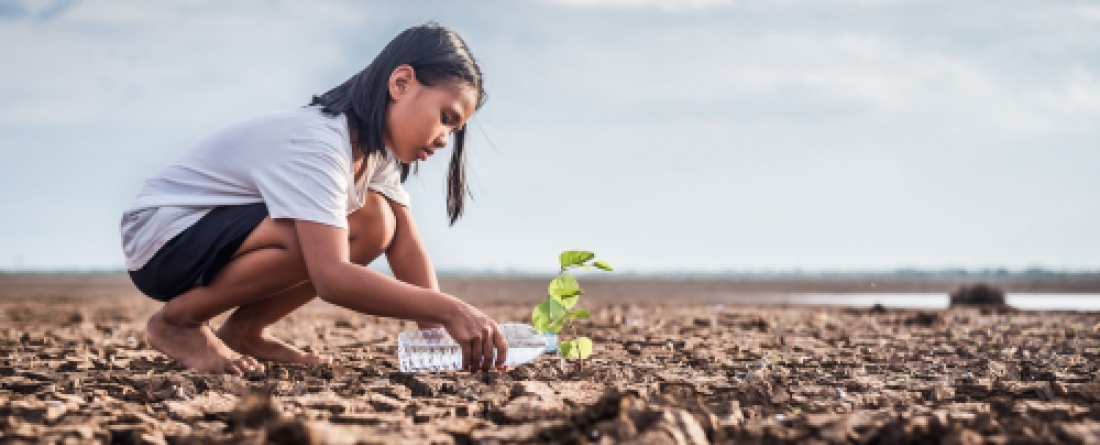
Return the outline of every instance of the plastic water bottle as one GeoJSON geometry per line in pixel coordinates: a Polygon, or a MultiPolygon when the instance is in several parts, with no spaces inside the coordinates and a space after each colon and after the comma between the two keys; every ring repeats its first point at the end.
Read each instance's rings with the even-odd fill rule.
{"type": "MultiPolygon", "coordinates": [[[[401,372],[461,370],[462,366],[462,349],[443,328],[428,329],[401,332],[398,337],[398,355],[401,372]]],[[[508,344],[506,366],[515,366],[533,361],[551,347],[551,342],[542,336],[530,325],[515,323],[508,323],[498,325],[508,344]]],[[[555,342],[552,346],[556,350],[557,346],[555,342]]]]}

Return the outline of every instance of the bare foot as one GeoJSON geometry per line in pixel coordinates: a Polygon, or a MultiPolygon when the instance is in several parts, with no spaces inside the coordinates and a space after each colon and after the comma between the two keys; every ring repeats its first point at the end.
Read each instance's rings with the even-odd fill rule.
{"type": "Polygon", "coordinates": [[[306,353],[268,334],[262,330],[258,333],[252,330],[237,329],[228,322],[217,331],[217,335],[227,346],[240,353],[262,360],[281,362],[286,363],[313,364],[332,363],[332,357],[306,353]]]}
{"type": "Polygon", "coordinates": [[[263,369],[252,357],[243,356],[231,349],[215,336],[206,325],[194,326],[182,326],[171,324],[164,319],[162,311],[158,311],[151,317],[146,326],[145,335],[146,341],[156,349],[187,367],[203,373],[228,374],[239,375],[246,371],[263,369]]]}

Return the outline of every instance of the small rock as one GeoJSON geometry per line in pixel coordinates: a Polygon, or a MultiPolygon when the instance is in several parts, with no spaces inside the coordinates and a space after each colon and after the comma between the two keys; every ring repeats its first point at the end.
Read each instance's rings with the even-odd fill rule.
{"type": "Polygon", "coordinates": [[[166,401],[165,406],[166,412],[169,417],[181,421],[185,421],[202,418],[205,413],[194,404],[171,401],[166,401]]]}
{"type": "Polygon", "coordinates": [[[1056,395],[1062,397],[1068,396],[1068,392],[1065,386],[1061,382],[1051,381],[1050,385],[1052,392],[1056,395]]]}
{"type": "Polygon", "coordinates": [[[332,416],[329,421],[335,424],[366,425],[398,424],[403,421],[404,416],[400,414],[378,413],[345,413],[332,416]]]}
{"type": "Polygon", "coordinates": [[[71,324],[79,324],[84,322],[88,320],[87,316],[83,310],[77,310],[70,314],[68,321],[71,324]]]}
{"type": "Polygon", "coordinates": [[[251,428],[259,427],[278,420],[281,416],[278,408],[274,403],[273,399],[269,395],[256,393],[250,393],[241,399],[233,411],[228,414],[230,428],[246,427],[251,428]]]}
{"type": "Polygon", "coordinates": [[[407,403],[401,401],[379,393],[370,394],[370,404],[375,410],[383,412],[388,412],[403,411],[407,405],[407,403]]]}
{"type": "Polygon", "coordinates": [[[927,396],[930,401],[935,402],[944,402],[952,400],[955,396],[954,389],[946,386],[935,386],[928,391],[927,396]]]}
{"type": "Polygon", "coordinates": [[[949,294],[951,307],[960,306],[984,306],[1007,307],[1005,299],[1004,291],[997,287],[984,283],[978,283],[971,285],[964,285],[949,294]]]}
{"type": "Polygon", "coordinates": [[[906,319],[906,324],[911,325],[915,325],[927,327],[930,327],[936,324],[940,318],[938,314],[929,312],[920,312],[906,319]]]}
{"type": "Polygon", "coordinates": [[[966,429],[962,429],[954,432],[945,438],[943,442],[944,444],[957,445],[979,445],[985,443],[985,441],[981,435],[972,430],[966,429]]]}
{"type": "Polygon", "coordinates": [[[320,434],[320,431],[316,431],[303,421],[296,419],[277,422],[267,425],[265,429],[265,443],[276,444],[304,444],[308,445],[324,443],[324,434],[320,434]]]}

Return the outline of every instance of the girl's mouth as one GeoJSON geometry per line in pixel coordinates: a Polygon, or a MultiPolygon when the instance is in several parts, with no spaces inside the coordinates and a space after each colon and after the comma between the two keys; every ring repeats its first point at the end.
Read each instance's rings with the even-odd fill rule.
{"type": "Polygon", "coordinates": [[[428,160],[427,159],[432,153],[431,151],[425,148],[424,148],[419,151],[418,156],[419,160],[424,161],[428,160]]]}

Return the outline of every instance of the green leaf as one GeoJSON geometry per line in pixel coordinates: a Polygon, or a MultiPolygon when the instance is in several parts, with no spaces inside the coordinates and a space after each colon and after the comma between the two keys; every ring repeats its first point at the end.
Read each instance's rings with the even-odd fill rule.
{"type": "Polygon", "coordinates": [[[565,269],[571,266],[578,266],[591,259],[595,256],[592,252],[577,250],[567,250],[569,251],[564,251],[560,254],[559,259],[562,269],[565,269]]]}
{"type": "Polygon", "coordinates": [[[558,333],[563,329],[566,322],[568,318],[563,316],[562,318],[552,321],[548,328],[548,332],[558,333]]]}
{"type": "Polygon", "coordinates": [[[571,358],[587,359],[593,353],[593,343],[588,337],[579,337],[573,340],[572,339],[573,344],[570,353],[571,358]]]}
{"type": "Polygon", "coordinates": [[[566,309],[554,298],[548,297],[535,307],[532,313],[532,326],[541,333],[558,333],[564,323],[557,322],[565,317],[566,309]],[[555,323],[557,325],[555,330],[555,323]]]}
{"type": "Polygon", "coordinates": [[[548,287],[548,291],[549,295],[559,302],[567,309],[571,309],[576,303],[579,296],[583,292],[575,278],[570,275],[560,275],[551,281],[548,287]]]}
{"type": "Polygon", "coordinates": [[[549,295],[564,296],[570,296],[582,294],[582,291],[576,279],[570,275],[566,274],[567,275],[561,275],[553,279],[548,286],[548,291],[549,295]]]}
{"type": "Polygon", "coordinates": [[[572,296],[550,296],[566,309],[570,309],[575,306],[579,298],[579,295],[572,296]]]}
{"type": "Polygon", "coordinates": [[[551,321],[550,330],[553,332],[560,332],[569,319],[574,319],[589,318],[589,313],[587,309],[577,309],[579,310],[566,312],[559,318],[551,321]]]}
{"type": "Polygon", "coordinates": [[[573,350],[574,342],[572,341],[565,341],[559,343],[558,348],[559,346],[559,355],[565,358],[569,358],[573,350]]]}
{"type": "Polygon", "coordinates": [[[594,261],[593,266],[606,271],[614,271],[613,267],[609,264],[603,261],[594,261]]]}

